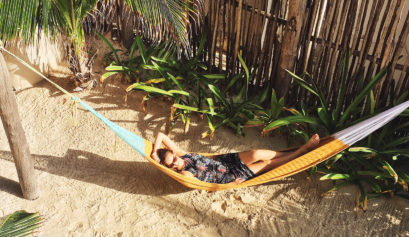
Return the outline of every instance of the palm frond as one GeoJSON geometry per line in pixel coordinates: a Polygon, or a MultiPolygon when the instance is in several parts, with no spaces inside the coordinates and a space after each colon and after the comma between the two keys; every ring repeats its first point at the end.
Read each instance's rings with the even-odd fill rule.
{"type": "Polygon", "coordinates": [[[19,37],[23,38],[26,42],[30,40],[34,40],[37,29],[44,29],[47,34],[50,28],[52,33],[56,32],[54,27],[56,26],[54,17],[50,15],[51,5],[51,0],[0,0],[0,39],[5,41],[8,40],[12,40],[19,37]]]}
{"type": "Polygon", "coordinates": [[[183,0],[160,0],[156,1],[146,0],[125,0],[126,3],[136,15],[136,21],[141,31],[145,38],[152,42],[153,45],[157,45],[162,42],[166,42],[171,49],[174,45],[181,50],[182,47],[189,56],[191,53],[191,46],[189,40],[189,38],[193,32],[193,30],[200,26],[203,19],[204,5],[204,0],[191,0],[187,1],[183,0]]]}
{"type": "Polygon", "coordinates": [[[186,55],[191,55],[191,51],[190,38],[194,30],[198,28],[201,24],[203,19],[204,5],[204,0],[159,0],[155,1],[147,0],[12,0],[0,0],[0,40],[9,40],[22,37],[26,42],[34,39],[36,35],[36,31],[42,29],[46,33],[50,33],[64,32],[71,39],[77,51],[80,51],[84,41],[84,28],[97,31],[101,30],[101,25],[112,22],[115,17],[122,19],[132,17],[131,21],[144,37],[154,45],[157,45],[162,42],[166,42],[169,48],[185,49],[186,55]]]}
{"type": "Polygon", "coordinates": [[[42,221],[41,216],[37,213],[28,213],[24,211],[16,211],[7,218],[0,226],[0,236],[17,237],[27,236],[31,234],[41,225],[42,221]]]}

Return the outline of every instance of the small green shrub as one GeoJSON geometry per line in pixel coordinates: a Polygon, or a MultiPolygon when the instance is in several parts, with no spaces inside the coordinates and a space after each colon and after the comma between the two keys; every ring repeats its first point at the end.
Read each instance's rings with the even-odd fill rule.
{"type": "MultiPolygon", "coordinates": [[[[409,129],[408,110],[400,116],[367,138],[359,142],[350,148],[338,154],[319,166],[311,169],[310,173],[317,172],[323,174],[320,180],[332,180],[334,185],[328,192],[333,191],[347,184],[354,184],[358,186],[359,190],[357,206],[361,206],[365,211],[367,200],[385,194],[398,195],[408,197],[409,167],[409,151],[407,147],[409,143],[409,129]]],[[[277,128],[281,126],[296,123],[305,123],[304,129],[301,133],[313,134],[319,131],[327,135],[343,129],[375,115],[380,111],[375,110],[375,102],[372,89],[388,72],[389,66],[383,69],[369,81],[366,86],[358,87],[351,104],[342,109],[342,102],[345,95],[345,87],[347,79],[349,60],[348,51],[345,57],[341,78],[341,85],[338,94],[335,108],[331,109],[324,95],[316,83],[308,74],[303,75],[305,79],[289,72],[296,82],[318,98],[320,105],[317,110],[313,107],[309,108],[302,104],[300,114],[274,120],[268,127],[277,128]]],[[[408,97],[406,92],[394,101],[391,106],[401,103],[408,97]]],[[[394,98],[391,94],[389,98],[394,98]]]]}

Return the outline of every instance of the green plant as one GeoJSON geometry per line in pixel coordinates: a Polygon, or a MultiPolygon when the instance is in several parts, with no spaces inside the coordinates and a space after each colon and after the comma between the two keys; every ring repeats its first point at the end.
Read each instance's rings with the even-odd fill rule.
{"type": "MultiPolygon", "coordinates": [[[[361,116],[365,107],[364,101],[370,99],[370,94],[375,85],[385,76],[388,71],[390,66],[384,68],[369,81],[365,87],[357,87],[351,94],[355,96],[351,104],[342,110],[345,93],[347,80],[349,60],[349,55],[347,51],[342,68],[342,72],[340,80],[340,86],[334,108],[330,106],[324,94],[316,83],[308,73],[304,73],[306,80],[287,70],[294,80],[294,81],[314,95],[318,98],[320,106],[314,111],[306,109],[305,105],[302,106],[302,112],[295,115],[279,119],[268,125],[275,129],[281,126],[293,123],[303,123],[313,125],[308,128],[315,132],[324,130],[325,134],[328,135],[333,133],[360,121],[366,118],[361,116]]],[[[362,81],[364,77],[362,75],[361,80],[362,81]]]]}
{"type": "MultiPolygon", "coordinates": [[[[346,184],[357,184],[360,190],[360,201],[356,204],[361,206],[365,210],[367,200],[379,196],[383,194],[398,195],[409,199],[408,191],[409,173],[409,149],[407,148],[409,144],[409,120],[408,115],[409,111],[407,111],[385,126],[357,144],[326,162],[324,167],[319,168],[318,171],[326,174],[320,179],[325,180],[329,179],[334,180],[334,187],[328,191],[332,191],[346,184]]],[[[397,99],[393,104],[396,105],[402,103],[407,97],[408,93],[406,92],[397,99]]],[[[374,101],[371,99],[371,108],[374,108],[374,101]]]]}
{"type": "MultiPolygon", "coordinates": [[[[407,159],[409,155],[407,147],[409,143],[409,122],[406,112],[393,121],[347,150],[342,152],[331,158],[323,164],[311,169],[310,173],[317,172],[323,174],[320,180],[332,180],[334,185],[328,192],[336,190],[347,184],[356,184],[360,190],[357,196],[357,207],[361,206],[365,211],[367,200],[385,194],[395,194],[407,197],[409,170],[409,163],[407,159]]],[[[308,81],[290,72],[295,81],[313,95],[317,96],[320,106],[315,110],[309,109],[303,103],[299,114],[279,119],[269,124],[275,128],[296,122],[305,124],[305,133],[311,134],[320,131],[328,135],[363,120],[376,114],[381,111],[375,109],[375,101],[372,89],[388,72],[389,66],[383,69],[364,86],[362,76],[356,90],[351,94],[356,94],[350,105],[346,106],[341,105],[344,100],[348,73],[349,58],[348,51],[345,57],[340,80],[340,88],[334,106],[330,107],[326,98],[316,83],[309,75],[305,74],[308,81]]],[[[409,93],[405,93],[395,100],[391,99],[395,105],[404,101],[409,93]]],[[[392,89],[389,98],[395,98],[392,89]]]]}
{"type": "MultiPolygon", "coordinates": [[[[218,118],[219,122],[215,125],[209,119],[209,126],[210,128],[208,132],[203,134],[204,136],[208,135],[213,136],[214,130],[225,124],[235,130],[238,135],[244,135],[243,128],[247,121],[255,119],[255,112],[263,109],[258,103],[247,99],[247,93],[239,93],[235,98],[227,96],[223,93],[217,87],[213,85],[209,85],[209,89],[211,90],[214,95],[219,106],[215,110],[214,115],[210,115],[218,118]]],[[[241,90],[241,91],[245,91],[244,87],[248,86],[245,84],[241,90]]]]}
{"type": "Polygon", "coordinates": [[[205,113],[205,109],[211,94],[207,85],[212,85],[226,76],[222,74],[209,74],[206,67],[199,59],[203,51],[206,38],[206,32],[202,36],[199,47],[196,54],[193,58],[189,58],[182,56],[179,60],[175,55],[168,52],[162,48],[158,49],[149,48],[146,52],[142,44],[138,44],[139,49],[143,62],[142,69],[147,70],[146,76],[148,80],[135,83],[127,88],[127,91],[134,90],[141,90],[149,93],[143,100],[145,101],[154,96],[166,96],[172,98],[174,105],[171,109],[170,119],[173,126],[180,117],[185,124],[185,131],[188,131],[192,111],[205,113]],[[151,55],[149,52],[155,52],[151,55]]]}
{"type": "Polygon", "coordinates": [[[267,87],[262,94],[251,99],[248,98],[248,89],[250,81],[250,73],[243,59],[239,54],[239,60],[245,71],[234,76],[227,85],[224,90],[220,90],[221,83],[205,81],[206,88],[200,88],[203,92],[203,97],[206,102],[206,107],[187,106],[176,103],[172,106],[185,111],[202,113],[206,115],[208,121],[209,129],[201,135],[203,137],[213,137],[214,131],[220,127],[225,125],[235,130],[237,134],[244,135],[243,128],[248,121],[255,119],[255,112],[263,109],[260,105],[265,99],[269,89],[267,87]],[[233,92],[238,91],[237,95],[231,96],[228,92],[233,88],[234,88],[233,92]],[[207,93],[208,90],[212,93],[207,93]]]}
{"type": "Polygon", "coordinates": [[[7,218],[0,226],[0,236],[14,237],[18,237],[27,236],[33,233],[41,225],[42,221],[41,216],[37,213],[30,213],[23,211],[17,211],[7,217],[7,218]]]}
{"type": "Polygon", "coordinates": [[[104,82],[107,78],[117,74],[121,74],[130,82],[139,82],[140,75],[141,71],[145,69],[150,62],[152,57],[162,48],[161,46],[157,47],[152,47],[147,50],[145,50],[141,37],[138,34],[135,38],[130,49],[128,59],[121,59],[117,53],[123,50],[115,49],[113,45],[101,34],[97,33],[97,34],[108,46],[111,50],[110,55],[112,55],[114,59],[105,69],[107,72],[103,74],[101,78],[101,82],[104,82]],[[137,48],[139,52],[139,55],[135,55],[137,48]]]}

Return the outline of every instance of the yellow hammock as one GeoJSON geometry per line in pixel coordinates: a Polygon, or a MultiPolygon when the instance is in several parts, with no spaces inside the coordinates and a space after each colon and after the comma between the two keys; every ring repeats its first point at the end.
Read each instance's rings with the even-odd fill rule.
{"type": "MultiPolygon", "coordinates": [[[[328,159],[352,145],[354,143],[364,138],[393,119],[409,107],[409,101],[405,102],[379,114],[332,135],[321,140],[320,144],[313,150],[303,155],[272,170],[239,184],[218,184],[205,182],[191,177],[187,177],[168,168],[154,161],[150,156],[152,149],[152,143],[108,120],[82,101],[65,90],[19,58],[5,49],[0,44],[0,49],[14,57],[23,64],[48,81],[73,99],[74,103],[79,103],[97,117],[126,142],[143,156],[156,167],[163,172],[182,184],[191,188],[212,191],[251,186],[265,183],[281,179],[300,172],[318,164],[328,159]]],[[[207,153],[200,153],[206,156],[214,156],[214,154],[207,153]]]]}

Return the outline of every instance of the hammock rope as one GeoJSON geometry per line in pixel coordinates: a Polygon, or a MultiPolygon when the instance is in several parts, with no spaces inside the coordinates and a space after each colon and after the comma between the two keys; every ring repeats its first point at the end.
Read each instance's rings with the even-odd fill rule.
{"type": "MultiPolygon", "coordinates": [[[[123,140],[144,157],[157,168],[172,178],[184,185],[191,188],[213,191],[250,186],[257,185],[281,179],[300,172],[318,164],[328,159],[369,135],[377,129],[383,126],[404,111],[409,107],[409,100],[403,103],[387,110],[373,117],[363,121],[321,140],[317,148],[303,155],[272,170],[239,184],[221,184],[209,183],[190,177],[185,176],[166,167],[153,160],[150,156],[152,149],[152,143],[118,125],[107,119],[77,97],[70,93],[25,62],[7,50],[0,43],[0,52],[3,51],[14,57],[21,63],[49,82],[61,91],[71,97],[73,101],[71,105],[74,123],[77,124],[77,116],[76,105],[80,104],[94,115],[119,136],[123,140]]],[[[215,155],[210,153],[205,154],[201,153],[205,155],[215,155]]]]}

